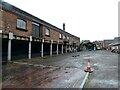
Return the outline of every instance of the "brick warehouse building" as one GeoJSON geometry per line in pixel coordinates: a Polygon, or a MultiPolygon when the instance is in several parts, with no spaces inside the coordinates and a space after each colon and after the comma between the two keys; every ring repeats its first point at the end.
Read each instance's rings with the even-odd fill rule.
{"type": "Polygon", "coordinates": [[[5,61],[5,60],[9,61],[23,58],[27,58],[31,59],[33,57],[39,56],[43,57],[45,55],[61,54],[74,51],[77,51],[77,48],[80,43],[80,38],[73,35],[65,31],[65,24],[63,24],[63,30],[57,27],[30,14],[8,3],[4,2],[3,1],[1,5],[0,3],[0,13],[2,13],[2,17],[0,23],[1,23],[0,30],[2,30],[2,34],[1,32],[2,38],[2,60],[5,61]]]}

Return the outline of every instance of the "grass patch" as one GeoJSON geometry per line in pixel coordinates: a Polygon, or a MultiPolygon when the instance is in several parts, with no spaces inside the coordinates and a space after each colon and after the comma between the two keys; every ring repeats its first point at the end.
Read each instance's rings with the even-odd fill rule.
{"type": "Polygon", "coordinates": [[[88,77],[85,83],[83,90],[85,90],[85,88],[89,88],[89,84],[91,80],[91,76],[88,76],[88,77]]]}
{"type": "Polygon", "coordinates": [[[13,63],[14,65],[13,61],[11,61],[6,64],[6,65],[9,69],[9,67],[13,67],[13,63]]]}
{"type": "Polygon", "coordinates": [[[2,76],[2,81],[4,81],[8,79],[7,75],[5,74],[3,75],[2,76]]]}
{"type": "Polygon", "coordinates": [[[4,70],[6,70],[6,72],[12,70],[13,69],[17,69],[20,65],[17,64],[12,61],[13,62],[8,62],[5,66],[4,64],[4,68],[3,66],[4,70]]]}

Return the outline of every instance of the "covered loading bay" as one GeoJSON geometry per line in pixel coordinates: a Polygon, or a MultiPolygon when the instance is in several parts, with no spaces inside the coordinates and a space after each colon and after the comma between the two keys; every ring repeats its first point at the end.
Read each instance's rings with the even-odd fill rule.
{"type": "MultiPolygon", "coordinates": [[[[28,41],[18,40],[12,40],[11,43],[11,59],[12,57],[11,61],[12,60],[24,59],[28,58],[28,41]]],[[[8,39],[2,39],[2,62],[5,63],[7,62],[8,52],[8,39]]]]}
{"type": "Polygon", "coordinates": [[[59,44],[58,47],[58,53],[61,54],[62,52],[62,44],[59,44]]]}
{"type": "Polygon", "coordinates": [[[12,60],[23,59],[27,59],[28,57],[28,49],[29,47],[28,46],[29,42],[28,41],[18,40],[12,40],[11,51],[12,60]]]}
{"type": "Polygon", "coordinates": [[[45,56],[46,55],[50,55],[50,43],[44,43],[43,46],[43,55],[45,56]]]}
{"type": "Polygon", "coordinates": [[[52,54],[57,54],[57,44],[52,44],[52,54]]]}
{"type": "MultiPolygon", "coordinates": [[[[26,59],[28,59],[29,45],[29,41],[23,40],[17,40],[13,39],[11,42],[11,60],[26,59]]],[[[43,43],[39,42],[31,42],[31,53],[32,57],[40,57],[41,55],[41,44],[43,43]]],[[[3,62],[7,62],[8,52],[8,41],[10,40],[6,39],[3,39],[2,42],[2,60],[3,62]]],[[[44,56],[46,55],[50,55],[50,43],[44,43],[43,46],[43,52],[44,56]]],[[[52,54],[57,54],[57,44],[53,43],[52,46],[52,54]]],[[[62,44],[58,44],[58,53],[61,54],[62,52],[62,44]]]]}
{"type": "Polygon", "coordinates": [[[8,39],[2,39],[2,62],[5,63],[7,62],[7,58],[8,46],[8,39]]]}
{"type": "Polygon", "coordinates": [[[31,51],[32,57],[40,57],[41,55],[41,42],[32,42],[31,47],[31,51]]]}

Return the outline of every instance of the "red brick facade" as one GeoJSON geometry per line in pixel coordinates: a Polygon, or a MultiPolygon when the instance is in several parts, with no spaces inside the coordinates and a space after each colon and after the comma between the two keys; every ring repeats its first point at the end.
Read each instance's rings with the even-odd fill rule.
{"type": "MultiPolygon", "coordinates": [[[[36,54],[36,53],[42,57],[45,55],[60,54],[77,51],[77,47],[79,46],[80,42],[80,38],[73,35],[59,28],[32,15],[20,9],[9,4],[5,2],[3,2],[1,6],[0,4],[0,13],[2,13],[2,19],[0,22],[0,29],[2,29],[2,35],[4,47],[2,52],[5,53],[3,56],[5,60],[14,60],[14,57],[17,57],[17,55],[22,55],[31,59],[32,56],[36,54]],[[24,47],[21,47],[22,46],[24,47]],[[20,54],[17,54],[18,53],[20,54]]],[[[65,24],[64,25],[65,27],[65,24]]]]}
{"type": "MultiPolygon", "coordinates": [[[[30,37],[28,36],[32,35],[32,22],[34,22],[34,19],[29,17],[29,15],[26,11],[25,14],[26,12],[26,16],[28,14],[28,17],[25,17],[23,12],[23,14],[18,14],[22,12],[23,11],[19,9],[19,11],[13,11],[2,8],[1,10],[0,8],[0,13],[2,13],[2,28],[3,34],[9,34],[7,33],[11,32],[15,35],[17,36],[30,37]],[[15,28],[17,27],[17,19],[19,18],[26,21],[27,26],[26,30],[27,28],[27,31],[23,31],[19,29],[15,28]]],[[[63,43],[63,39],[60,39],[59,36],[60,32],[63,36],[64,34],[67,38],[68,35],[69,39],[69,44],[73,44],[74,43],[78,45],[79,45],[80,41],[81,40],[77,37],[70,34],[66,32],[63,32],[65,31],[53,26],[52,27],[48,27],[52,24],[46,25],[49,24],[45,22],[43,23],[39,22],[39,19],[37,23],[36,21],[36,23],[40,24],[40,35],[39,39],[52,40],[56,42],[58,42],[58,41],[62,43],[63,43]],[[45,28],[49,28],[50,32],[50,36],[46,36],[45,33],[45,28]]]]}

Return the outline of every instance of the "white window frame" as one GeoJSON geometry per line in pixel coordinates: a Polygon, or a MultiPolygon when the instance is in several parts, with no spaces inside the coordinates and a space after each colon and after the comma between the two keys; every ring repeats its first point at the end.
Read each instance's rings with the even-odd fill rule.
{"type": "Polygon", "coordinates": [[[47,27],[45,30],[45,35],[50,36],[50,31],[47,27]]]}
{"type": "MultiPolygon", "coordinates": [[[[40,27],[39,23],[33,22],[32,21],[32,25],[35,25],[39,27],[39,35],[37,37],[41,36],[40,35],[40,27]]],[[[34,34],[35,36],[37,35],[35,34],[34,34]]],[[[36,31],[35,32],[36,34],[36,31]]]]}
{"type": "Polygon", "coordinates": [[[62,34],[60,32],[59,34],[59,38],[61,39],[62,38],[62,34]]]}
{"type": "Polygon", "coordinates": [[[66,39],[65,35],[63,35],[63,39],[66,39]]]}
{"type": "Polygon", "coordinates": [[[67,36],[67,40],[69,40],[69,36],[67,36]]]}
{"type": "Polygon", "coordinates": [[[34,22],[31,23],[38,26],[40,26],[38,23],[34,22]]]}
{"type": "Polygon", "coordinates": [[[28,28],[27,27],[27,24],[25,20],[19,19],[17,19],[17,28],[24,29],[28,28]]]}

